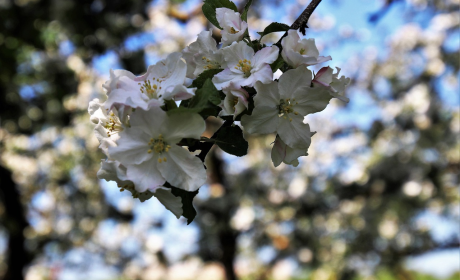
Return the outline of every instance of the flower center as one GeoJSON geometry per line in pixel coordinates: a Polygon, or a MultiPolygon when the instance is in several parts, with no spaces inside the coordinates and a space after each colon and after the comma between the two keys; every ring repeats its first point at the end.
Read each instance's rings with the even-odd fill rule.
{"type": "Polygon", "coordinates": [[[284,117],[282,118],[287,119],[289,116],[289,121],[292,121],[292,118],[288,115],[292,113],[293,113],[298,116],[298,112],[296,111],[294,111],[293,106],[298,104],[299,103],[294,100],[296,99],[292,99],[292,100],[288,98],[289,99],[281,99],[280,101],[280,105],[278,106],[279,112],[279,117],[284,117]]]}
{"type": "Polygon", "coordinates": [[[236,98],[235,95],[232,100],[232,102],[233,106],[232,106],[235,111],[235,109],[237,104],[239,100],[237,96],[236,98]]]}
{"type": "Polygon", "coordinates": [[[205,69],[218,69],[222,66],[217,62],[209,59],[204,56],[203,55],[202,60],[203,62],[208,64],[203,67],[205,69]]]}
{"type": "Polygon", "coordinates": [[[157,96],[158,90],[161,90],[162,87],[161,86],[162,80],[153,78],[153,80],[152,78],[153,84],[148,80],[144,81],[144,83],[138,83],[138,85],[142,86],[140,87],[140,91],[144,94],[150,99],[156,99],[162,96],[157,96]]]}
{"type": "Polygon", "coordinates": [[[229,33],[234,34],[238,33],[240,31],[237,30],[233,27],[231,27],[229,33]]]}
{"type": "Polygon", "coordinates": [[[252,65],[250,60],[244,59],[245,60],[240,60],[235,68],[236,69],[240,70],[244,73],[244,77],[247,78],[251,75],[252,65]]]}
{"type": "Polygon", "coordinates": [[[117,118],[113,112],[111,112],[110,115],[109,119],[107,122],[106,121],[104,126],[107,130],[107,136],[110,137],[110,136],[123,130],[123,128],[120,121],[118,117],[117,118]]]}
{"type": "Polygon", "coordinates": [[[299,52],[302,56],[306,51],[304,48],[301,48],[299,52]]]}
{"type": "Polygon", "coordinates": [[[150,153],[154,152],[159,155],[158,162],[160,163],[165,162],[167,161],[166,157],[161,157],[161,154],[164,152],[168,152],[171,147],[171,146],[167,144],[164,140],[162,135],[161,134],[157,137],[159,138],[151,138],[148,144],[149,148],[147,152],[150,153]]]}

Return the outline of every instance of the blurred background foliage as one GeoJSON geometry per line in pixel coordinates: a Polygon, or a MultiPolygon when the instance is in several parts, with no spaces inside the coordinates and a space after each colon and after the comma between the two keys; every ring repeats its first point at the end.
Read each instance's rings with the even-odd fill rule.
{"type": "MultiPolygon", "coordinates": [[[[123,68],[140,75],[151,64],[173,51],[179,51],[194,40],[201,30],[213,28],[202,15],[200,1],[94,0],[0,0],[0,279],[7,279],[259,279],[313,279],[317,280],[348,279],[459,279],[459,199],[460,143],[459,83],[459,0],[323,1],[310,20],[307,36],[315,37],[323,55],[329,55],[352,81],[347,94],[352,101],[346,105],[334,101],[325,111],[307,118],[312,128],[318,131],[309,152],[298,168],[284,166],[274,169],[270,159],[270,150],[274,137],[251,137],[248,157],[240,158],[229,156],[216,149],[208,155],[209,181],[200,191],[196,201],[198,216],[192,225],[186,227],[184,219],[177,220],[156,201],[138,202],[112,184],[98,181],[96,175],[102,157],[87,112],[88,101],[103,97],[102,86],[110,68],[123,68]]],[[[248,20],[253,37],[272,20],[291,24],[309,1],[254,1],[248,20]]],[[[276,42],[281,33],[264,37],[264,43],[276,42]]],[[[208,120],[209,133],[216,129],[218,119],[208,120]]],[[[235,1],[241,10],[244,1],[235,1]]]]}

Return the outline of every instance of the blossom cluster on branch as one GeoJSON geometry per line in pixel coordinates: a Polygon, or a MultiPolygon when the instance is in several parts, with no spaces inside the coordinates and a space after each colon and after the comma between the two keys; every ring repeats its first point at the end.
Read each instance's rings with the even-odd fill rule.
{"type": "Polygon", "coordinates": [[[249,146],[243,136],[242,127],[247,134],[275,134],[271,157],[275,166],[282,163],[297,166],[299,157],[306,156],[314,133],[304,121],[305,116],[324,110],[333,97],[349,102],[343,94],[350,79],[343,76],[339,77],[340,68],[334,73],[331,67],[323,67],[315,74],[307,67],[332,60],[330,56],[320,56],[313,39],[301,39],[297,31],[284,24],[272,23],[262,32],[259,40],[251,40],[248,30],[247,14],[251,1],[249,1],[241,15],[233,3],[227,0],[205,0],[202,10],[209,21],[221,30],[222,39],[220,45],[214,40],[211,31],[202,31],[196,40],[182,51],[169,54],[166,58],[149,67],[145,75],[137,76],[126,70],[114,70],[110,72],[110,78],[103,86],[108,98],[103,102],[97,99],[90,102],[88,111],[95,126],[95,133],[107,158],[101,162],[98,178],[116,182],[120,189],[130,191],[134,197],[144,201],[154,196],[177,217],[184,216],[191,222],[196,214],[191,203],[199,188],[207,181],[204,159],[211,146],[215,144],[228,153],[238,156],[244,156],[249,146]],[[226,121],[211,138],[202,137],[205,127],[205,119],[210,116],[219,117],[226,121]],[[265,46],[260,39],[267,34],[280,31],[288,32],[279,45],[265,46]],[[284,73],[275,81],[273,73],[279,69],[284,73]],[[194,80],[187,85],[187,78],[194,80]],[[198,157],[192,153],[201,151],[198,157]],[[233,122],[240,121],[241,127],[233,122]]]}

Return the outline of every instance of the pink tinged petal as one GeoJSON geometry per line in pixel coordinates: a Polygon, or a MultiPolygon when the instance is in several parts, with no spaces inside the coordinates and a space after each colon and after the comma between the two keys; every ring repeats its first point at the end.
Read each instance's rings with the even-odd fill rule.
{"type": "Polygon", "coordinates": [[[151,137],[156,138],[161,133],[159,131],[166,121],[167,117],[166,113],[159,107],[155,104],[151,103],[151,107],[146,111],[141,109],[137,109],[136,111],[131,114],[130,119],[131,131],[137,130],[142,131],[149,136],[149,140],[145,143],[149,142],[151,137]]]}
{"type": "Polygon", "coordinates": [[[313,88],[310,88],[306,91],[301,94],[294,96],[298,104],[294,105],[292,108],[303,116],[314,113],[319,112],[325,109],[332,97],[328,89],[324,87],[317,87],[313,88]]]}
{"type": "Polygon", "coordinates": [[[118,139],[116,147],[109,147],[108,150],[110,157],[116,160],[125,165],[128,164],[139,164],[148,160],[152,158],[152,153],[148,153],[149,146],[148,143],[150,140],[151,136],[147,134],[141,129],[131,127],[126,129],[119,133],[120,138],[118,139]]]}
{"type": "Polygon", "coordinates": [[[225,14],[228,12],[234,12],[233,10],[226,8],[217,8],[216,11],[216,18],[220,26],[223,28],[223,26],[225,22],[225,14]]]}
{"type": "Polygon", "coordinates": [[[273,73],[271,67],[267,63],[267,65],[260,67],[259,70],[251,74],[251,75],[246,83],[246,85],[250,86],[254,86],[254,84],[258,81],[259,81],[265,84],[269,83],[273,81],[273,73]],[[252,79],[253,80],[249,80],[251,77],[252,79]]]}
{"type": "Polygon", "coordinates": [[[162,160],[162,162],[158,164],[158,168],[163,176],[172,186],[188,191],[192,192],[196,190],[201,186],[206,183],[206,172],[202,162],[198,157],[194,156],[182,147],[174,145],[170,148],[169,152],[164,152],[161,156],[167,159],[166,161],[162,160]]]}
{"type": "Polygon", "coordinates": [[[278,110],[270,107],[255,107],[251,115],[244,115],[241,119],[241,123],[246,131],[251,134],[257,133],[262,134],[274,133],[279,123],[278,110]]]}
{"type": "Polygon", "coordinates": [[[155,158],[151,158],[151,159],[141,163],[142,164],[133,164],[127,165],[127,178],[134,183],[136,191],[140,192],[144,192],[148,190],[153,192],[164,184],[165,180],[159,171],[159,164],[155,158]]]}
{"type": "Polygon", "coordinates": [[[308,124],[303,124],[303,117],[298,115],[290,114],[288,115],[290,116],[285,118],[281,117],[277,130],[278,135],[284,143],[293,148],[300,149],[306,149],[310,146],[311,140],[311,134],[310,129],[308,124]]]}
{"type": "Polygon", "coordinates": [[[279,52],[279,48],[275,46],[270,46],[272,47],[266,47],[262,49],[255,53],[252,63],[253,67],[257,69],[258,68],[266,65],[263,64],[270,64],[274,62],[278,57],[279,52]]]}
{"type": "Polygon", "coordinates": [[[165,140],[171,146],[179,141],[184,138],[190,138],[199,139],[205,130],[206,126],[205,122],[199,114],[183,112],[184,113],[174,113],[167,117],[163,125],[159,129],[160,133],[162,133],[165,140]]]}
{"type": "Polygon", "coordinates": [[[314,83],[328,87],[332,81],[333,75],[332,77],[333,69],[329,67],[324,67],[320,69],[315,76],[313,83],[314,83]]]}
{"type": "Polygon", "coordinates": [[[306,92],[310,87],[312,79],[312,72],[305,67],[297,67],[299,68],[289,70],[282,74],[279,80],[279,89],[280,95],[282,99],[289,98],[295,98],[300,94],[306,92]]]}
{"type": "Polygon", "coordinates": [[[332,60],[332,57],[330,56],[319,56],[317,59],[316,65],[317,64],[324,63],[324,62],[332,60]]]}
{"type": "Polygon", "coordinates": [[[181,197],[177,197],[173,195],[170,188],[160,187],[153,194],[160,202],[161,203],[179,219],[183,212],[182,205],[182,201],[181,197]]]}
{"type": "Polygon", "coordinates": [[[164,95],[160,97],[165,100],[169,100],[172,99],[177,101],[180,100],[184,100],[189,99],[194,96],[196,88],[186,88],[184,85],[180,84],[175,86],[167,89],[166,90],[164,94],[164,95]]]}
{"type": "Polygon", "coordinates": [[[271,82],[267,84],[263,84],[260,82],[256,83],[254,87],[255,87],[257,93],[254,98],[254,104],[256,108],[259,107],[269,107],[276,111],[280,103],[280,96],[278,88],[278,83],[273,81],[271,81],[271,82]]]}

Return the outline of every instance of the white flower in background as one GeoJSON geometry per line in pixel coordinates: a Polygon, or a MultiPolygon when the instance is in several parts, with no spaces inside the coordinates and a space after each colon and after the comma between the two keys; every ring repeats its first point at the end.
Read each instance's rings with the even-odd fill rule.
{"type": "Polygon", "coordinates": [[[257,83],[255,86],[257,93],[254,99],[254,103],[255,107],[251,115],[244,115],[240,122],[248,133],[261,133],[259,134],[277,133],[283,142],[292,148],[297,149],[308,149],[311,141],[311,132],[308,124],[303,123],[304,116],[321,111],[325,108],[332,97],[327,89],[323,88],[311,88],[312,74],[307,68],[301,67],[285,72],[280,78],[278,83],[274,81],[268,84],[257,83]]]}
{"type": "MultiPolygon", "coordinates": [[[[290,147],[283,142],[279,136],[277,135],[272,149],[271,154],[272,161],[275,167],[279,166],[283,161],[285,164],[292,165],[295,167],[297,167],[299,163],[298,158],[301,156],[307,156],[308,154],[306,148],[300,149],[295,149],[290,147]]],[[[317,132],[312,132],[310,136],[311,137],[317,132]]]]}
{"type": "Polygon", "coordinates": [[[265,84],[271,82],[273,79],[273,73],[269,64],[273,63],[278,57],[278,52],[279,50],[277,46],[265,47],[254,54],[254,50],[244,42],[237,42],[226,48],[222,49],[227,66],[227,68],[213,77],[212,81],[218,90],[229,86],[232,81],[235,86],[248,86],[252,87],[258,81],[259,81],[265,84]]]}
{"type": "Polygon", "coordinates": [[[187,63],[187,77],[193,79],[195,78],[204,71],[210,69],[220,69],[224,63],[224,59],[221,51],[217,49],[217,44],[213,37],[211,31],[202,31],[198,36],[197,40],[188,46],[182,51],[183,57],[187,63]]]}
{"type": "Polygon", "coordinates": [[[247,23],[241,19],[240,13],[239,13],[227,8],[216,8],[216,18],[219,24],[222,28],[222,46],[225,47],[230,45],[235,42],[242,40],[246,31],[248,27],[247,23]]]}
{"type": "Polygon", "coordinates": [[[111,158],[120,162],[127,169],[126,178],[134,183],[136,191],[141,192],[149,190],[154,192],[167,181],[173,186],[188,191],[194,191],[206,182],[206,173],[202,163],[199,158],[194,156],[185,149],[176,144],[183,138],[190,138],[199,139],[205,128],[205,122],[198,114],[186,113],[180,113],[169,115],[156,105],[146,111],[137,108],[130,116],[130,127],[125,128],[120,134],[115,147],[109,147],[108,151],[111,158]]]}
{"type": "Polygon", "coordinates": [[[333,73],[333,69],[329,67],[323,67],[318,71],[313,80],[313,84],[326,87],[330,89],[333,96],[345,102],[349,102],[349,98],[342,95],[345,91],[346,87],[350,82],[350,78],[344,76],[338,77],[341,69],[338,67],[336,67],[337,71],[334,75],[333,73]]]}
{"type": "Polygon", "coordinates": [[[325,57],[319,56],[319,52],[315,44],[315,39],[304,39],[300,40],[300,37],[297,30],[288,30],[288,35],[284,38],[282,40],[281,44],[283,48],[281,54],[285,62],[291,66],[295,68],[301,65],[309,66],[321,63],[328,61],[332,59],[330,56],[325,57]]]}
{"type": "Polygon", "coordinates": [[[249,96],[248,92],[232,83],[230,85],[222,90],[226,97],[225,98],[220,106],[222,107],[222,111],[220,113],[221,116],[233,115],[233,120],[246,109],[248,108],[248,100],[249,96]]]}
{"type": "Polygon", "coordinates": [[[137,77],[127,71],[113,71],[111,74],[111,80],[105,83],[104,87],[108,92],[108,99],[105,103],[105,108],[110,109],[115,105],[128,106],[132,108],[141,108],[145,110],[148,108],[148,104],[153,102],[162,105],[165,100],[183,100],[191,98],[194,94],[195,89],[191,89],[187,88],[183,85],[186,77],[186,63],[181,57],[181,53],[176,52],[171,54],[165,59],[161,60],[154,65],[149,66],[148,70],[144,75],[137,77]]]}
{"type": "Polygon", "coordinates": [[[170,188],[161,187],[157,188],[154,192],[149,191],[141,192],[136,191],[133,183],[127,179],[126,172],[126,168],[117,161],[103,160],[101,162],[101,167],[97,174],[98,179],[103,179],[107,181],[115,181],[120,189],[122,191],[127,190],[131,192],[134,198],[138,198],[142,202],[149,199],[154,196],[169,210],[178,218],[182,215],[182,202],[180,197],[175,197],[171,192],[170,188]]]}
{"type": "Polygon", "coordinates": [[[99,146],[106,155],[109,154],[107,150],[109,146],[114,146],[118,138],[119,138],[118,133],[122,131],[125,126],[129,126],[129,122],[128,115],[132,110],[129,108],[121,107],[119,112],[115,107],[110,111],[104,107],[102,102],[101,104],[98,98],[92,100],[89,104],[88,111],[90,115],[90,120],[96,125],[94,129],[95,134],[101,145],[99,146]]]}

